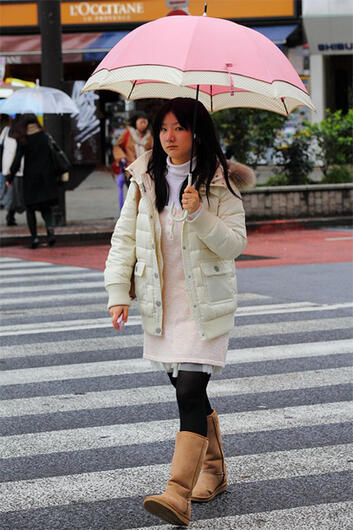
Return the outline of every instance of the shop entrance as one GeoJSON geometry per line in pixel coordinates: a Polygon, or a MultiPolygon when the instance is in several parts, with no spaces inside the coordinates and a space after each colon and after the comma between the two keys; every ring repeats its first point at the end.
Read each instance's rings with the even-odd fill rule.
{"type": "Polygon", "coordinates": [[[343,113],[347,113],[350,107],[352,109],[353,93],[352,81],[353,77],[353,55],[333,55],[325,57],[326,87],[326,106],[333,111],[341,109],[343,113]]]}

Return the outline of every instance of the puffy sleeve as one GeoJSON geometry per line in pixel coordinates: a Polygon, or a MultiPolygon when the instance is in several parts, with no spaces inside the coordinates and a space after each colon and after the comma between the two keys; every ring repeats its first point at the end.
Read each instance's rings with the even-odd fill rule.
{"type": "Polygon", "coordinates": [[[111,240],[111,247],[107,259],[104,273],[105,287],[109,294],[108,307],[115,305],[131,305],[131,300],[129,293],[132,273],[136,260],[136,232],[137,204],[139,192],[137,184],[134,180],[129,187],[126,199],[119,218],[116,224],[111,240]]]}
{"type": "Polygon", "coordinates": [[[206,204],[202,207],[200,212],[195,219],[189,221],[199,237],[207,247],[222,259],[234,259],[240,255],[245,248],[247,243],[247,239],[245,221],[245,215],[242,200],[234,195],[226,188],[219,188],[219,201],[217,214],[208,210],[206,204]]]}

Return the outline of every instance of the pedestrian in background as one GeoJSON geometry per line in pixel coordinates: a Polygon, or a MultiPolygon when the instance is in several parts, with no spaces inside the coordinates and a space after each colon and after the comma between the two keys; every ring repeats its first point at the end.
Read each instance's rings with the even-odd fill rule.
{"type": "Polygon", "coordinates": [[[3,148],[4,140],[8,133],[10,124],[10,117],[5,114],[0,114],[0,207],[2,210],[5,206],[4,199],[7,188],[6,185],[6,180],[3,173],[2,168],[2,162],[3,148]]]}
{"type": "Polygon", "coordinates": [[[36,211],[40,212],[45,223],[47,234],[48,245],[53,246],[55,242],[54,226],[52,208],[58,201],[58,187],[57,176],[54,170],[49,143],[48,135],[44,131],[37,118],[33,113],[22,117],[17,120],[13,128],[12,136],[17,142],[16,154],[10,170],[10,174],[7,178],[9,183],[12,183],[15,175],[19,169],[22,157],[24,158],[23,182],[24,201],[26,209],[27,224],[31,235],[31,243],[30,247],[34,249],[38,247],[39,243],[37,228],[36,211]]]}
{"type": "Polygon", "coordinates": [[[115,162],[115,166],[119,166],[123,165],[125,167],[133,162],[144,153],[152,148],[153,138],[149,128],[149,122],[146,114],[142,111],[137,111],[131,120],[131,124],[124,130],[118,138],[113,148],[113,157],[115,162]]]}
{"type": "Polygon", "coordinates": [[[7,210],[6,221],[7,226],[18,226],[14,214],[25,212],[23,197],[23,158],[21,161],[20,166],[14,178],[11,186],[6,182],[6,178],[10,173],[10,169],[15,157],[17,145],[16,141],[11,136],[15,127],[16,119],[11,121],[10,117],[8,117],[8,125],[3,128],[0,138],[0,143],[2,147],[1,168],[3,180],[0,200],[3,207],[7,210]]]}
{"type": "Polygon", "coordinates": [[[125,204],[115,228],[105,270],[105,283],[109,296],[108,305],[114,328],[120,330],[120,321],[127,322],[130,303],[131,276],[133,271],[137,300],[144,327],[144,356],[158,367],[166,370],[175,389],[180,418],[180,430],[177,434],[170,478],[163,494],[145,497],[144,506],[149,512],[175,525],[189,524],[191,512],[191,501],[207,502],[226,489],[227,481],[220,429],[216,411],[211,407],[207,394],[207,386],[211,375],[221,370],[225,363],[230,330],[234,328],[234,314],[236,307],[236,279],[234,259],[244,250],[247,242],[243,204],[237,185],[238,180],[248,185],[253,179],[253,171],[240,164],[228,165],[217,139],[211,118],[203,105],[190,98],[176,98],[163,105],[154,122],[154,144],[152,152],[145,153],[128,167],[132,177],[125,204]],[[197,120],[195,134],[196,151],[193,160],[193,185],[187,185],[191,154],[193,112],[197,104],[197,120]],[[175,222],[175,216],[181,216],[182,209],[189,211],[185,222],[175,222]]]}

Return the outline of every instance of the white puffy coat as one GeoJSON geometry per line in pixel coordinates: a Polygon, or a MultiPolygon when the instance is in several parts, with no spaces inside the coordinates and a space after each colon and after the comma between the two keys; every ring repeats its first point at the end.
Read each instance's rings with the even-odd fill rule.
{"type": "MultiPolygon", "coordinates": [[[[193,221],[184,221],[182,229],[182,252],[187,291],[190,301],[190,306],[198,328],[201,339],[211,339],[227,332],[234,327],[234,313],[236,309],[236,275],[234,259],[244,250],[247,243],[244,212],[242,200],[234,196],[227,188],[220,166],[212,180],[208,203],[204,189],[200,190],[202,205],[201,213],[193,221]]],[[[121,214],[112,236],[111,247],[106,263],[105,276],[105,285],[109,295],[108,307],[116,305],[130,305],[131,301],[129,294],[131,274],[134,266],[135,285],[137,300],[145,331],[152,335],[162,336],[163,309],[162,304],[163,258],[161,250],[161,227],[155,201],[154,183],[146,171],[151,152],[147,152],[130,165],[128,169],[132,175],[131,182],[121,214]],[[141,194],[137,213],[137,185],[141,194]]],[[[230,169],[230,178],[234,181],[239,176],[248,185],[253,178],[253,172],[248,168],[238,163],[238,175],[230,169]]]]}

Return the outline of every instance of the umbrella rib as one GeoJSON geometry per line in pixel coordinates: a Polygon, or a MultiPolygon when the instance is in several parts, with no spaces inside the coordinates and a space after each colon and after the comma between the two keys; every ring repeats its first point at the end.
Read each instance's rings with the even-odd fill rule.
{"type": "Polygon", "coordinates": [[[136,85],[137,81],[138,80],[134,80],[131,90],[127,98],[128,99],[130,99],[133,91],[136,85]]]}
{"type": "Polygon", "coordinates": [[[281,98],[281,99],[286,112],[286,115],[289,116],[289,113],[287,107],[285,103],[284,97],[281,98]]]}
{"type": "Polygon", "coordinates": [[[212,113],[213,111],[213,92],[212,94],[213,89],[213,85],[210,85],[210,108],[212,113]]]}

